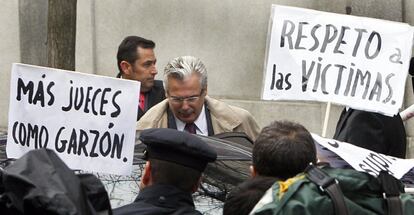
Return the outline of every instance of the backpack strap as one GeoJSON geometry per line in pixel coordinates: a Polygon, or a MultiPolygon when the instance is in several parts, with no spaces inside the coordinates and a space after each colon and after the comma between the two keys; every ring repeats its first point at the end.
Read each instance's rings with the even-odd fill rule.
{"type": "Polygon", "coordinates": [[[337,180],[336,179],[331,177],[320,169],[311,164],[306,168],[305,172],[307,175],[308,179],[317,185],[318,185],[321,190],[321,191],[326,192],[331,199],[333,203],[333,205],[334,211],[336,215],[348,215],[349,213],[345,203],[344,196],[339,185],[337,180]]]}
{"type": "Polygon", "coordinates": [[[402,190],[401,190],[399,185],[399,181],[387,172],[385,171],[381,171],[378,176],[378,179],[382,187],[383,191],[383,198],[387,201],[388,211],[387,215],[402,215],[403,213],[402,205],[401,200],[399,197],[402,190]]]}

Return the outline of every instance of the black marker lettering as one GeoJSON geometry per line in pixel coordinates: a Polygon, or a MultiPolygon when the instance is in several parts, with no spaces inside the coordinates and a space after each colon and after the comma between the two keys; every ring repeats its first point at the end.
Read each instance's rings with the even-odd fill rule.
{"type": "Polygon", "coordinates": [[[323,53],[325,52],[326,48],[328,43],[330,43],[335,40],[335,39],[337,35],[338,31],[334,25],[329,24],[327,25],[326,26],[326,30],[324,40],[322,43],[321,49],[320,52],[323,53]],[[332,33],[333,31],[333,35],[332,33]]]}
{"type": "Polygon", "coordinates": [[[116,151],[116,156],[119,160],[121,158],[121,154],[123,146],[124,138],[124,134],[121,135],[121,139],[120,139],[118,134],[115,134],[114,139],[112,151],[111,156],[111,158],[114,158],[114,154],[116,151]]]}
{"type": "Polygon", "coordinates": [[[311,31],[311,35],[314,41],[314,45],[309,49],[309,51],[313,51],[316,50],[319,45],[319,41],[316,35],[315,34],[316,30],[320,27],[322,26],[319,24],[318,24],[314,26],[311,31]]]}
{"type": "Polygon", "coordinates": [[[112,143],[111,145],[111,142],[110,135],[108,131],[104,132],[104,133],[102,137],[101,136],[99,147],[101,155],[103,155],[105,158],[110,152],[112,143]],[[104,148],[106,144],[106,151],[104,148]],[[105,140],[106,138],[106,142],[105,140]]]}
{"type": "Polygon", "coordinates": [[[285,20],[282,29],[281,36],[280,47],[284,47],[285,45],[285,38],[287,38],[289,45],[289,49],[293,49],[292,37],[293,31],[294,33],[295,26],[293,22],[289,20],[285,20]],[[288,23],[290,26],[289,30],[287,33],[288,23]]]}
{"type": "Polygon", "coordinates": [[[345,36],[345,31],[350,29],[350,28],[346,26],[342,26],[341,29],[341,31],[335,47],[333,52],[336,53],[344,54],[344,52],[340,50],[339,49],[341,44],[345,44],[347,43],[343,40],[344,34],[345,36]]]}
{"type": "Polygon", "coordinates": [[[87,86],[87,90],[85,100],[84,112],[87,113],[89,113],[89,111],[88,107],[91,100],[90,97],[90,91],[94,88],[90,86],[88,88],[87,86]]]}
{"type": "Polygon", "coordinates": [[[116,101],[116,97],[122,93],[119,89],[118,91],[115,92],[112,99],[112,103],[113,105],[116,109],[117,110],[111,113],[111,117],[115,118],[115,117],[119,116],[121,112],[121,108],[120,107],[116,101]]]}
{"type": "Polygon", "coordinates": [[[396,75],[392,73],[391,73],[387,75],[385,81],[386,84],[389,92],[387,96],[382,102],[385,103],[389,102],[391,99],[393,94],[393,90],[390,83],[389,83],[391,78],[396,75]]]}
{"type": "Polygon", "coordinates": [[[76,134],[76,130],[74,129],[72,129],[71,135],[69,141],[69,143],[67,151],[68,154],[71,154],[71,150],[73,154],[76,154],[77,145],[77,141],[76,139],[77,135],[76,134]]]}
{"type": "Polygon", "coordinates": [[[303,25],[306,25],[310,23],[307,22],[299,22],[297,36],[295,45],[295,49],[305,49],[305,48],[300,46],[301,39],[303,38],[307,38],[307,36],[303,35],[302,32],[303,25]]]}
{"type": "Polygon", "coordinates": [[[88,153],[86,147],[87,144],[89,139],[87,133],[83,130],[81,129],[79,133],[80,133],[78,149],[77,151],[77,155],[81,155],[83,151],[83,154],[87,157],[88,157],[88,153]]]}
{"type": "Polygon", "coordinates": [[[373,59],[378,56],[379,53],[381,49],[381,44],[382,42],[380,34],[377,32],[373,31],[370,35],[366,44],[365,49],[365,55],[367,59],[373,59]],[[372,41],[375,36],[377,39],[377,47],[375,48],[375,52],[371,55],[369,55],[369,49],[372,43],[372,41]]]}
{"type": "Polygon", "coordinates": [[[369,96],[369,100],[372,100],[374,96],[378,96],[376,98],[376,101],[379,101],[381,96],[382,86],[382,78],[381,73],[377,73],[377,77],[373,87],[369,96]]]}
{"type": "Polygon", "coordinates": [[[48,103],[49,106],[53,105],[54,101],[54,95],[51,91],[51,89],[55,84],[54,82],[50,82],[47,88],[47,92],[50,98],[48,102],[48,103]]]}
{"type": "Polygon", "coordinates": [[[347,67],[344,66],[339,64],[335,64],[334,66],[340,69],[338,71],[337,81],[335,89],[335,92],[333,92],[337,95],[338,95],[340,87],[341,87],[341,82],[343,70],[347,68],[347,67]]]}
{"type": "Polygon", "coordinates": [[[357,69],[357,73],[356,73],[352,89],[351,94],[351,96],[355,96],[356,90],[358,83],[359,79],[360,81],[360,85],[365,85],[364,93],[363,94],[362,98],[365,99],[368,92],[368,87],[369,89],[371,79],[371,75],[369,71],[366,71],[365,74],[362,74],[362,71],[359,69],[357,69]],[[365,83],[365,78],[367,78],[366,82],[365,83]]]}
{"type": "Polygon", "coordinates": [[[90,130],[89,132],[93,134],[95,134],[95,136],[92,147],[90,154],[90,157],[96,157],[99,155],[95,152],[96,144],[98,143],[99,135],[100,137],[99,132],[100,131],[94,130],[90,130]]]}
{"type": "Polygon", "coordinates": [[[65,129],[65,127],[61,127],[57,133],[55,141],[55,147],[56,151],[60,153],[64,152],[66,148],[67,140],[60,140],[60,136],[61,132],[65,129]],[[59,141],[62,145],[60,147],[59,145],[59,141]]]}
{"type": "Polygon", "coordinates": [[[368,32],[364,29],[359,29],[357,28],[354,30],[358,32],[358,36],[356,41],[354,47],[352,55],[354,58],[357,54],[359,49],[359,47],[363,33],[364,33],[368,32]]]}
{"type": "Polygon", "coordinates": [[[309,69],[307,71],[306,66],[306,61],[304,60],[302,60],[302,90],[304,93],[307,89],[307,87],[308,81],[312,73],[315,63],[313,60],[312,62],[309,69]]]}

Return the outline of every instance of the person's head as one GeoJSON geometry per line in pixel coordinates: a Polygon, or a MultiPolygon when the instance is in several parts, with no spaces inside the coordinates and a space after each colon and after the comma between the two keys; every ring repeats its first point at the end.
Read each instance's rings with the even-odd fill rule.
{"type": "Polygon", "coordinates": [[[141,180],[141,189],[156,184],[169,185],[174,186],[186,192],[192,193],[196,191],[201,181],[201,175],[208,163],[215,161],[217,155],[215,151],[202,140],[194,135],[184,132],[178,131],[174,129],[159,128],[157,129],[148,129],[142,131],[139,138],[142,143],[146,145],[145,158],[147,161],[141,180]]]}
{"type": "Polygon", "coordinates": [[[169,107],[175,116],[180,120],[186,123],[190,123],[195,121],[201,113],[207,91],[207,71],[204,64],[202,63],[200,59],[190,56],[183,56],[172,59],[166,66],[164,70],[164,87],[166,91],[166,96],[168,99],[169,107]]]}
{"type": "Polygon", "coordinates": [[[251,168],[252,175],[269,176],[276,177],[283,180],[292,177],[305,170],[309,163],[316,163],[317,159],[316,154],[316,150],[312,136],[306,128],[297,123],[286,121],[275,121],[263,128],[255,142],[253,148],[252,156],[253,158],[253,164],[251,168]]]}
{"type": "Polygon", "coordinates": [[[122,78],[132,80],[136,80],[141,82],[141,92],[147,92],[153,87],[155,75],[157,74],[156,63],[156,58],[154,52],[155,44],[153,41],[149,40],[136,36],[127,36],[121,43],[118,48],[117,57],[117,63],[119,71],[118,77],[122,76],[122,78]]]}
{"type": "Polygon", "coordinates": [[[259,201],[268,189],[272,186],[276,179],[271,177],[255,177],[250,179],[240,184],[229,193],[223,207],[223,215],[235,215],[233,214],[242,215],[248,215],[254,207],[259,201]]]}

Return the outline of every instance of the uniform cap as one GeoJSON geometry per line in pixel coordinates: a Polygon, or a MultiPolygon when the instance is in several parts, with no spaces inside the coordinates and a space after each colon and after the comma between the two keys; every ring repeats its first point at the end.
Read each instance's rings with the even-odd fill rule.
{"type": "Polygon", "coordinates": [[[158,128],[154,129],[147,129],[142,131],[139,138],[142,143],[146,145],[146,159],[154,159],[163,160],[175,163],[195,169],[201,172],[203,172],[209,162],[214,162],[217,157],[216,151],[205,142],[196,136],[187,132],[184,132],[173,129],[163,128],[158,128]]]}

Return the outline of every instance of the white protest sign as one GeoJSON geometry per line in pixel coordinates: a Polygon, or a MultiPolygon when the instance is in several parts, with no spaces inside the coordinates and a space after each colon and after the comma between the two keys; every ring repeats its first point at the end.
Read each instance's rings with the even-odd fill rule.
{"type": "Polygon", "coordinates": [[[349,106],[353,108],[393,115],[397,113],[402,104],[404,93],[405,82],[408,71],[414,32],[413,27],[406,24],[376,19],[330,13],[292,7],[273,5],[270,24],[263,92],[261,97],[265,100],[312,100],[326,102],[333,102],[349,106]]]}
{"type": "Polygon", "coordinates": [[[355,169],[359,171],[366,172],[372,175],[377,176],[381,170],[387,171],[397,179],[401,179],[408,171],[414,167],[414,159],[402,159],[389,156],[382,154],[350,144],[351,143],[342,142],[332,139],[323,138],[315,134],[311,134],[315,142],[335,153],[343,159],[348,163],[355,169]]]}
{"type": "Polygon", "coordinates": [[[70,168],[98,172],[123,175],[128,175],[132,170],[135,136],[135,130],[140,82],[131,81],[67,71],[63,70],[19,64],[13,64],[11,78],[11,82],[7,147],[6,151],[9,158],[19,158],[30,150],[40,148],[48,148],[54,150],[59,156],[70,168]]]}

